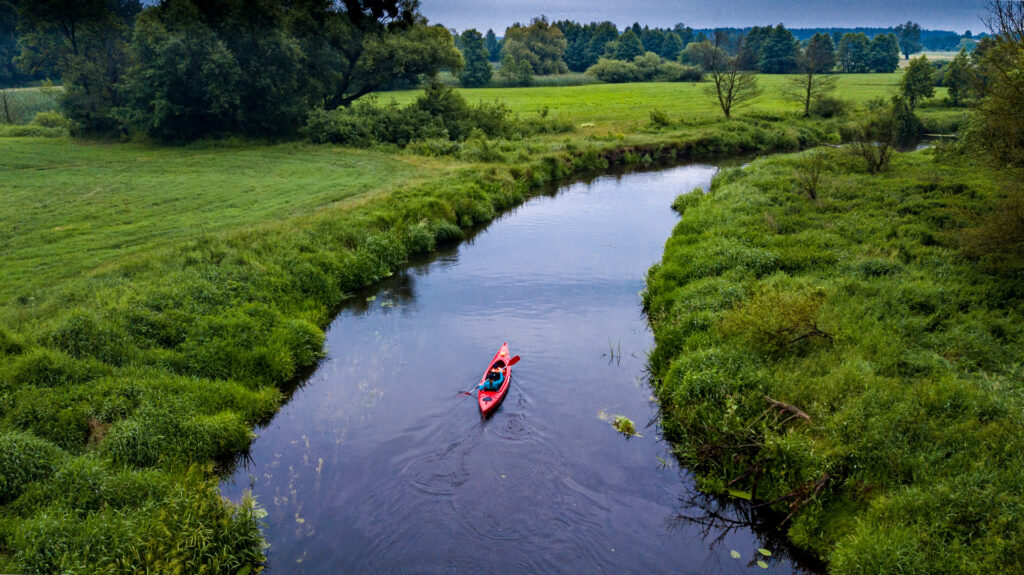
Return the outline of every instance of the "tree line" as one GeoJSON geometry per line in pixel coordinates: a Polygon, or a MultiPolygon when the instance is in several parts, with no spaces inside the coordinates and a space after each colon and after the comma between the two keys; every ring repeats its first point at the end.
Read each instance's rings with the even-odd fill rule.
{"type": "Polygon", "coordinates": [[[832,54],[825,59],[832,64],[823,72],[860,73],[891,73],[898,69],[901,56],[906,58],[926,48],[923,38],[955,36],[958,42],[947,45],[973,49],[975,43],[969,31],[962,37],[951,32],[924,31],[914,21],[883,29],[821,29],[808,36],[809,29],[791,30],[782,25],[699,30],[680,24],[670,28],[653,28],[635,23],[620,32],[614,23],[606,21],[584,24],[570,20],[551,22],[540,16],[527,25],[513,24],[500,39],[492,29],[483,34],[473,28],[456,36],[456,44],[462,51],[467,67],[460,79],[465,86],[482,86],[491,82],[493,71],[486,64],[502,62],[498,72],[509,85],[528,85],[532,75],[560,74],[567,71],[591,73],[603,81],[616,82],[651,80],[673,81],[699,79],[687,70],[665,65],[673,62],[693,66],[698,64],[696,56],[715,34],[723,34],[739,52],[739,70],[763,73],[802,73],[801,54],[813,40],[816,51],[825,50],[832,54]],[[628,67],[621,62],[639,64],[628,67]]]}

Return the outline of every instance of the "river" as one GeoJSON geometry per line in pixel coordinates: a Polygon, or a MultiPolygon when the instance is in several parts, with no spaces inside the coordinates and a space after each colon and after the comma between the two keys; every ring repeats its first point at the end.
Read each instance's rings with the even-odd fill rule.
{"type": "Polygon", "coordinates": [[[669,208],[676,195],[710,185],[716,166],[688,165],[660,170],[615,175],[569,184],[506,213],[467,240],[395,275],[342,310],[327,330],[326,358],[259,435],[246,458],[221,485],[223,495],[237,501],[249,489],[266,510],[269,573],[803,573],[775,535],[752,528],[741,509],[700,495],[659,434],[657,407],[645,378],[646,354],[653,342],[639,303],[645,271],[658,260],[678,216],[669,208]],[[510,393],[493,417],[481,421],[475,399],[457,393],[472,388],[503,341],[522,359],[514,368],[510,393]],[[625,437],[610,424],[617,414],[635,420],[640,436],[625,437]],[[774,551],[770,558],[758,554],[763,546],[774,551]]]}

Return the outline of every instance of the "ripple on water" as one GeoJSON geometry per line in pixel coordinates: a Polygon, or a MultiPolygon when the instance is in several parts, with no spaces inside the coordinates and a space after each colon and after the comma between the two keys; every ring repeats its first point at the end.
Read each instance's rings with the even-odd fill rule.
{"type": "Polygon", "coordinates": [[[497,429],[497,435],[504,439],[512,441],[530,441],[532,433],[527,423],[527,419],[524,413],[510,413],[501,419],[500,425],[497,429]]]}
{"type": "Polygon", "coordinates": [[[445,447],[438,452],[414,459],[402,469],[403,476],[407,477],[413,486],[423,492],[432,495],[453,495],[456,488],[466,483],[470,477],[465,465],[465,456],[473,448],[461,440],[445,447]]]}

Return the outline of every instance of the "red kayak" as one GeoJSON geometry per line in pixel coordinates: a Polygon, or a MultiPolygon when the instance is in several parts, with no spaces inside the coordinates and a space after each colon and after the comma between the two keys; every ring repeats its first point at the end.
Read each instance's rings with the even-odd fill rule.
{"type": "Polygon", "coordinates": [[[520,357],[510,358],[508,346],[506,341],[501,347],[488,366],[481,379],[480,385],[484,385],[492,368],[500,368],[502,375],[502,382],[500,388],[496,391],[486,391],[481,388],[478,392],[478,404],[482,415],[487,416],[495,410],[505,397],[510,386],[511,365],[517,362],[520,357]]]}

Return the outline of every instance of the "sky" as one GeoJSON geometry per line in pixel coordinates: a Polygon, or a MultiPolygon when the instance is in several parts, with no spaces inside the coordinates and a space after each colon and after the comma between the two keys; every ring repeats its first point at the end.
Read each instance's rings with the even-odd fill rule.
{"type": "Polygon", "coordinates": [[[680,21],[694,28],[739,27],[784,23],[788,28],[823,27],[887,27],[912,19],[926,29],[982,32],[985,28],[981,18],[987,0],[655,0],[636,2],[604,0],[421,0],[421,12],[431,21],[461,30],[472,27],[483,31],[492,27],[499,35],[514,22],[528,23],[533,17],[543,14],[551,20],[569,19],[584,22],[611,20],[622,28],[636,21],[654,27],[670,27],[680,21]]]}

